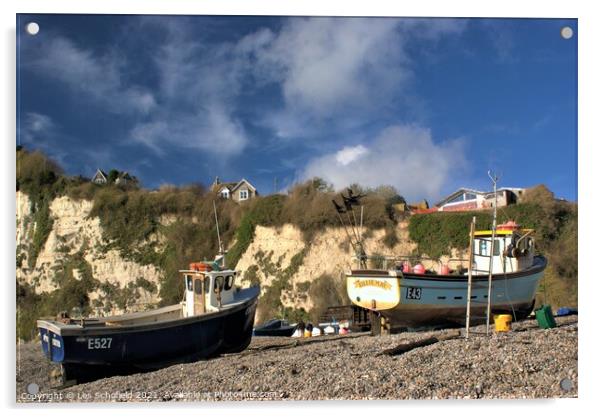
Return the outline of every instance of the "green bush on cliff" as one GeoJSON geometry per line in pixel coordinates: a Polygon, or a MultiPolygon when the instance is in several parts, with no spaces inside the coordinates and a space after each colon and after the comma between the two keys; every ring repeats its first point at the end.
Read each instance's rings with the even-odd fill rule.
{"type": "MultiPolygon", "coordinates": [[[[577,229],[578,217],[576,204],[557,200],[549,190],[543,186],[538,186],[526,191],[522,203],[500,208],[498,212],[497,224],[500,224],[512,219],[524,227],[535,229],[536,249],[545,255],[549,262],[545,277],[541,284],[537,303],[543,302],[543,291],[545,284],[548,301],[557,307],[561,305],[577,305],[578,248],[577,229]]],[[[434,258],[450,254],[453,248],[461,250],[468,250],[470,223],[473,215],[477,218],[476,230],[492,229],[492,211],[479,211],[477,212],[446,212],[412,215],[409,221],[409,238],[417,244],[416,252],[434,258]]]]}

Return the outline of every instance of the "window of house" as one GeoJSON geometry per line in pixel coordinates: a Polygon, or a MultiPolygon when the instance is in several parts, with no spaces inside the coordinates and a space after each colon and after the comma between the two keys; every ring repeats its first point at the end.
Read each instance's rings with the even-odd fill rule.
{"type": "Polygon", "coordinates": [[[229,191],[226,189],[221,192],[221,197],[227,199],[229,198],[229,191]]]}
{"type": "Polygon", "coordinates": [[[465,195],[461,194],[446,202],[449,203],[453,203],[462,202],[464,200],[464,196],[465,195]]]}
{"type": "Polygon", "coordinates": [[[240,200],[244,200],[248,199],[248,190],[240,190],[239,194],[239,198],[240,200]]]}

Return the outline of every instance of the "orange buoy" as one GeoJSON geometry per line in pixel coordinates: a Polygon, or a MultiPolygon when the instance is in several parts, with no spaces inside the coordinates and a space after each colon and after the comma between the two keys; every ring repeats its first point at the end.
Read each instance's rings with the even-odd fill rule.
{"type": "Polygon", "coordinates": [[[497,230],[516,230],[520,228],[520,226],[515,222],[511,220],[510,220],[505,223],[501,224],[496,227],[497,230]]]}
{"type": "Polygon", "coordinates": [[[416,274],[424,274],[425,272],[425,267],[420,262],[413,267],[413,272],[416,274]]]}
{"type": "Polygon", "coordinates": [[[192,262],[194,263],[190,263],[190,270],[194,271],[203,272],[210,272],[212,269],[211,265],[208,264],[203,262],[192,262]]]}
{"type": "Polygon", "coordinates": [[[403,264],[403,272],[405,273],[409,273],[411,271],[410,264],[408,261],[405,261],[403,264]]]}

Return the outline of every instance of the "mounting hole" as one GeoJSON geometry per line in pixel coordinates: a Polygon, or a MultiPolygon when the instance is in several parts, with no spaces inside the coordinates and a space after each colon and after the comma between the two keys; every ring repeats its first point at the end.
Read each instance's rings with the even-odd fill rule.
{"type": "Polygon", "coordinates": [[[571,27],[567,26],[566,26],[561,29],[561,36],[565,39],[569,39],[573,37],[573,31],[571,27]]]}
{"type": "Polygon", "coordinates": [[[40,27],[39,26],[36,22],[31,22],[26,25],[26,32],[30,35],[34,36],[35,34],[36,36],[39,31],[40,27]]]}
{"type": "Polygon", "coordinates": [[[34,383],[31,383],[27,385],[26,389],[28,394],[35,395],[39,393],[40,388],[38,384],[34,383]]]}
{"type": "Polygon", "coordinates": [[[571,380],[567,378],[563,378],[560,382],[560,386],[562,390],[566,391],[570,391],[573,387],[573,384],[571,380]]]}

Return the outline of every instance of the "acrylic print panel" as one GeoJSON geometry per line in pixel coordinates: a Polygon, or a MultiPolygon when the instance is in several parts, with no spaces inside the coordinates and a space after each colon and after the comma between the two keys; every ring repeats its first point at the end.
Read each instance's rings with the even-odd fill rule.
{"type": "Polygon", "coordinates": [[[343,18],[339,17],[185,16],[18,14],[17,29],[17,402],[215,401],[359,399],[538,398],[577,397],[577,104],[577,19],[343,18]],[[468,240],[473,215],[476,219],[475,244],[468,240]],[[500,228],[491,234],[493,213],[500,228]],[[490,263],[491,238],[497,248],[490,263]],[[479,251],[471,262],[469,246],[479,251]]]}

